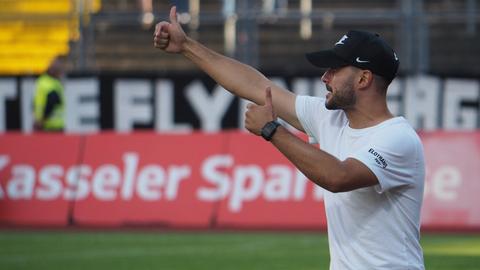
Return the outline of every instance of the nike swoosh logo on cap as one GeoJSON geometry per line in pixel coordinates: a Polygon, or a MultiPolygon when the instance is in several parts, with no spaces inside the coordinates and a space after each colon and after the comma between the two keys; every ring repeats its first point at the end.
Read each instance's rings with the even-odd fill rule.
{"type": "Polygon", "coordinates": [[[358,56],[356,59],[356,62],[361,63],[367,63],[371,61],[367,60],[361,60],[358,56]]]}

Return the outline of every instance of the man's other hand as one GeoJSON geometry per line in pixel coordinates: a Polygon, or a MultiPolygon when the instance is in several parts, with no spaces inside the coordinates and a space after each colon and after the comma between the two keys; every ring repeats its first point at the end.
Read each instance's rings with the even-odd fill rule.
{"type": "Polygon", "coordinates": [[[265,105],[258,105],[251,103],[247,105],[247,108],[245,120],[245,128],[255,135],[261,135],[261,131],[265,124],[276,119],[277,117],[274,111],[272,97],[271,88],[267,87],[265,91],[265,105]]]}

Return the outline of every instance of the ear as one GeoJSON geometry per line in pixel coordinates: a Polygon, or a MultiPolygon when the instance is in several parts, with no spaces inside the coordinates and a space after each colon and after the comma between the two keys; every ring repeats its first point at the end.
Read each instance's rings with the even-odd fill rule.
{"type": "Polygon", "coordinates": [[[369,70],[361,70],[358,79],[358,85],[360,89],[362,89],[369,88],[373,82],[373,73],[369,70]]]}

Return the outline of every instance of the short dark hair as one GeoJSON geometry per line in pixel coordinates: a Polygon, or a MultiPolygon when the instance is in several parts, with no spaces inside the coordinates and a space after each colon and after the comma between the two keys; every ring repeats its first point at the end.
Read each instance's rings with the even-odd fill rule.
{"type": "Polygon", "coordinates": [[[386,92],[388,88],[388,87],[393,80],[388,79],[382,76],[372,73],[375,83],[378,87],[377,88],[383,92],[387,93],[386,92]]]}

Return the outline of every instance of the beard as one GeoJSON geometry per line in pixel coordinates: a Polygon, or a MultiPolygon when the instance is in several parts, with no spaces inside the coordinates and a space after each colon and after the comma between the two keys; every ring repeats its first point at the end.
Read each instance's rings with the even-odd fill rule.
{"type": "Polygon", "coordinates": [[[356,101],[356,97],[355,93],[353,89],[353,84],[350,80],[341,85],[335,92],[331,87],[327,85],[325,85],[330,94],[330,98],[326,98],[325,105],[328,110],[336,110],[341,109],[343,110],[351,108],[355,105],[356,101]]]}

